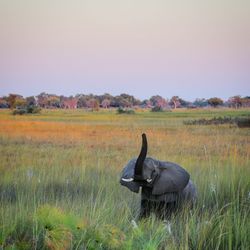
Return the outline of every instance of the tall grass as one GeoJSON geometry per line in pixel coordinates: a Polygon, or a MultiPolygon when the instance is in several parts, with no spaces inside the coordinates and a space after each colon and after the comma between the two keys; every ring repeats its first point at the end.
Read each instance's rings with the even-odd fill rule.
{"type": "Polygon", "coordinates": [[[248,235],[250,224],[249,215],[250,189],[249,174],[250,130],[246,128],[242,129],[232,125],[189,126],[183,125],[183,120],[201,117],[208,118],[214,116],[218,113],[232,116],[249,115],[249,110],[232,111],[217,110],[201,111],[197,110],[156,114],[149,112],[138,112],[132,116],[115,115],[115,112],[88,113],[81,111],[43,111],[42,115],[14,117],[5,111],[0,113],[0,245],[0,249],[150,249],[248,249],[250,242],[248,235]],[[157,220],[153,215],[148,219],[135,223],[139,210],[140,197],[119,185],[119,174],[125,164],[133,157],[137,156],[140,145],[140,136],[142,132],[147,132],[149,143],[149,155],[159,159],[177,162],[188,170],[198,189],[198,202],[192,211],[184,210],[176,217],[167,222],[157,220]]]}

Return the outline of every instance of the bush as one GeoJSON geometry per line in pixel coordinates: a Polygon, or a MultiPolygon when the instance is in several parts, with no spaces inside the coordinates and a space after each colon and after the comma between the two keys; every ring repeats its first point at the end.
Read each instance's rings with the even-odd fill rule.
{"type": "Polygon", "coordinates": [[[120,114],[135,114],[135,111],[131,109],[124,109],[120,107],[117,109],[117,113],[120,114]]]}
{"type": "Polygon", "coordinates": [[[13,111],[13,115],[22,115],[28,112],[26,111],[28,110],[21,108],[23,109],[14,109],[13,111]]]}
{"type": "Polygon", "coordinates": [[[210,119],[188,120],[183,122],[185,125],[215,125],[230,124],[234,124],[238,126],[240,128],[246,127],[250,127],[250,117],[248,118],[234,117],[236,118],[228,117],[215,117],[211,119],[210,119]]]}
{"type": "Polygon", "coordinates": [[[40,113],[41,109],[41,108],[38,107],[33,105],[29,105],[23,108],[16,108],[13,112],[12,114],[15,115],[32,114],[40,113]]]}
{"type": "Polygon", "coordinates": [[[172,112],[172,110],[167,108],[163,108],[159,106],[156,106],[152,108],[151,111],[152,112],[172,112]]]}
{"type": "Polygon", "coordinates": [[[235,121],[237,125],[239,128],[250,127],[250,117],[248,118],[239,118],[235,119],[235,121]]]}
{"type": "Polygon", "coordinates": [[[27,108],[27,113],[35,114],[36,113],[40,113],[41,112],[41,108],[38,107],[33,105],[29,105],[31,106],[27,106],[26,110],[27,108]]]}
{"type": "Polygon", "coordinates": [[[152,112],[163,112],[163,111],[162,107],[158,106],[156,106],[152,108],[151,111],[152,112]]]}

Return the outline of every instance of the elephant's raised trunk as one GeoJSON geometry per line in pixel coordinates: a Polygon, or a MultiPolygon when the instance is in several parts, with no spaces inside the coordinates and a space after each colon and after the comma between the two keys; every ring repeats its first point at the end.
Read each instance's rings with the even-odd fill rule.
{"type": "Polygon", "coordinates": [[[143,133],[142,136],[142,144],[141,151],[137,159],[135,166],[134,174],[134,178],[135,182],[137,180],[142,180],[143,176],[142,175],[143,168],[143,164],[147,154],[147,141],[146,134],[143,133]]]}

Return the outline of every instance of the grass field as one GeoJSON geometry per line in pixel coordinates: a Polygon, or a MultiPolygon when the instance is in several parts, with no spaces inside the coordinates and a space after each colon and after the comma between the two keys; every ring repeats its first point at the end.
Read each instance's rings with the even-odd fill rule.
{"type": "Polygon", "coordinates": [[[67,110],[43,110],[41,114],[20,116],[12,116],[9,110],[0,111],[0,249],[135,249],[249,249],[250,243],[249,233],[250,229],[250,128],[241,129],[234,125],[183,125],[185,120],[223,116],[240,117],[250,115],[250,110],[208,109],[206,110],[182,110],[170,112],[153,113],[148,111],[138,111],[132,115],[119,115],[112,111],[87,112],[82,110],[71,111],[67,110]],[[149,219],[137,222],[137,226],[131,221],[136,220],[139,210],[140,196],[132,193],[119,184],[119,175],[124,165],[132,158],[138,155],[140,148],[142,131],[147,134],[149,145],[148,155],[158,159],[176,162],[188,170],[198,189],[198,201],[193,211],[184,211],[167,223],[158,220],[152,215],[149,219]]]}

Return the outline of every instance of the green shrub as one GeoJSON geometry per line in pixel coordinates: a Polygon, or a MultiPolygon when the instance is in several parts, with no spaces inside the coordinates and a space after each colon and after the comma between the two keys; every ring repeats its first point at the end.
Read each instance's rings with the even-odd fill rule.
{"type": "Polygon", "coordinates": [[[27,113],[27,110],[22,108],[23,109],[14,109],[13,111],[13,115],[22,115],[27,113]]]}
{"type": "Polygon", "coordinates": [[[117,113],[120,114],[135,114],[135,111],[131,109],[124,109],[120,107],[117,109],[117,113]]]}
{"type": "Polygon", "coordinates": [[[29,105],[23,108],[18,108],[14,109],[13,113],[11,114],[16,115],[31,114],[41,113],[40,112],[41,110],[42,109],[37,106],[31,105],[29,105]]]}
{"type": "Polygon", "coordinates": [[[31,105],[29,106],[27,106],[26,110],[27,108],[27,113],[36,114],[36,113],[40,113],[41,112],[41,108],[37,106],[31,105]]]}
{"type": "Polygon", "coordinates": [[[250,118],[235,117],[235,118],[224,116],[226,117],[214,117],[211,119],[207,119],[191,120],[183,121],[183,124],[188,125],[213,125],[230,124],[235,124],[239,127],[250,127],[250,118]]]}
{"type": "Polygon", "coordinates": [[[237,118],[235,121],[235,122],[239,128],[250,127],[250,117],[248,118],[237,118]]]}
{"type": "Polygon", "coordinates": [[[151,111],[152,112],[163,112],[163,111],[162,107],[158,106],[156,106],[152,108],[151,111]]]}

